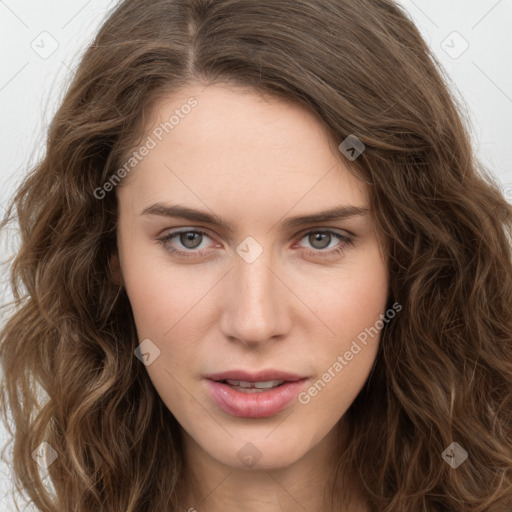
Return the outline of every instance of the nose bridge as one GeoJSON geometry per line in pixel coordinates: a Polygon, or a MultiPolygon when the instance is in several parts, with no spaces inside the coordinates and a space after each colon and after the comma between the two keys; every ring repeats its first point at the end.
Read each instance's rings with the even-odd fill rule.
{"type": "Polygon", "coordinates": [[[223,329],[226,336],[248,343],[262,342],[282,333],[289,327],[286,317],[286,307],[283,301],[281,284],[272,271],[272,254],[255,241],[246,239],[237,248],[238,255],[234,261],[234,268],[230,275],[230,286],[223,313],[223,329]]]}

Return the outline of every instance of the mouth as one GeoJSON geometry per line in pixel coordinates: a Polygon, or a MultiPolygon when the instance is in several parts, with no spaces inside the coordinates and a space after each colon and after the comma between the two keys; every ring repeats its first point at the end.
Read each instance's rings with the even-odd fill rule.
{"type": "Polygon", "coordinates": [[[287,381],[279,380],[274,380],[258,382],[253,382],[236,380],[226,379],[218,382],[228,385],[233,389],[240,392],[249,393],[261,393],[271,389],[274,389],[283,385],[287,381]]]}
{"type": "Polygon", "coordinates": [[[256,418],[262,418],[272,416],[284,410],[293,400],[304,386],[308,378],[295,374],[272,370],[266,370],[255,373],[238,370],[234,370],[207,376],[204,380],[208,394],[215,404],[223,411],[235,417],[256,418]]]}

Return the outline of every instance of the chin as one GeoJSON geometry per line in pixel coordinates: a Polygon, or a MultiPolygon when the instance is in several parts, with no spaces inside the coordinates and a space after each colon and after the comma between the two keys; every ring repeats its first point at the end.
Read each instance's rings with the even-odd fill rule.
{"type": "Polygon", "coordinates": [[[290,421],[293,414],[289,418],[285,417],[281,424],[277,422],[264,424],[262,423],[238,427],[226,426],[227,433],[220,427],[215,429],[215,433],[196,431],[189,434],[197,445],[212,458],[221,464],[238,470],[242,469],[251,470],[274,470],[283,469],[297,462],[325,437],[326,433],[323,428],[311,431],[305,430],[304,425],[294,424],[290,421]]]}

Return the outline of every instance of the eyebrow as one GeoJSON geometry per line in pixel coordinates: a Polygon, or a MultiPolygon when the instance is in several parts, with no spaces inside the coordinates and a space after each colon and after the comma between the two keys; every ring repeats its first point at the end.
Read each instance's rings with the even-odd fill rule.
{"type": "MultiPolygon", "coordinates": [[[[232,229],[228,223],[219,216],[201,211],[178,205],[171,205],[160,203],[156,203],[142,210],[141,215],[153,215],[174,218],[181,218],[197,222],[201,222],[224,228],[232,232],[232,229]]],[[[348,205],[343,205],[321,212],[291,217],[280,223],[284,228],[292,228],[304,225],[345,219],[357,216],[367,216],[369,213],[369,209],[364,207],[348,205]]]]}

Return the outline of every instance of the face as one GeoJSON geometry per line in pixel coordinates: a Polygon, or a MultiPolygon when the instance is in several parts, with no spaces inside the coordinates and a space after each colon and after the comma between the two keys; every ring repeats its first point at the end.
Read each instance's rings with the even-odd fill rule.
{"type": "Polygon", "coordinates": [[[147,371],[156,391],[179,422],[190,449],[231,467],[278,468],[294,463],[326,441],[363,386],[371,370],[378,350],[378,335],[361,342],[361,333],[377,324],[385,312],[389,278],[368,206],[367,189],[348,170],[319,121],[301,107],[220,85],[190,87],[155,105],[142,143],[149,141],[150,150],[116,189],[119,205],[118,252],[122,279],[132,307],[147,371]],[[179,109],[179,120],[167,134],[161,127],[179,109]],[[339,209],[342,215],[313,218],[323,212],[339,209]],[[194,108],[183,108],[192,96],[197,101],[194,108]]]}

